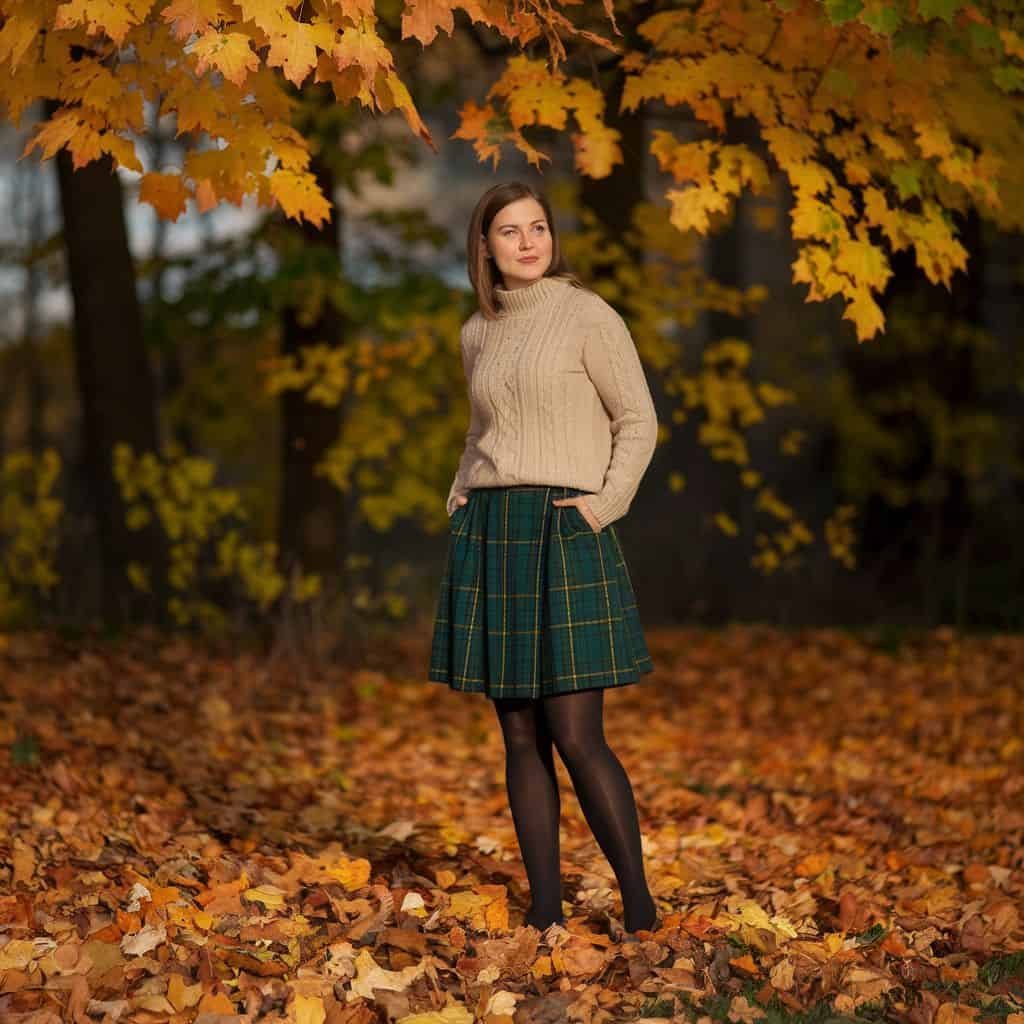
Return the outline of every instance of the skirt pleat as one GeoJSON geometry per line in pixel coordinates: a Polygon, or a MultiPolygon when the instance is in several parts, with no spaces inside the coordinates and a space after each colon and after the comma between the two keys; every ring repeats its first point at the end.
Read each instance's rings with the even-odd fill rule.
{"type": "Polygon", "coordinates": [[[600,687],[626,686],[654,668],[640,622],[637,601],[614,523],[595,533],[577,507],[552,505],[553,500],[590,493],[575,487],[536,485],[476,488],[450,518],[448,555],[438,592],[428,678],[460,691],[484,693],[491,698],[531,698],[600,687]]]}

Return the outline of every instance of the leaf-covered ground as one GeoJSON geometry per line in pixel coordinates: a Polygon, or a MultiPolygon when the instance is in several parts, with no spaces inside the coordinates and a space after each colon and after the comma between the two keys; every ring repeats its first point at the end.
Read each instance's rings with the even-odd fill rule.
{"type": "Polygon", "coordinates": [[[502,737],[489,702],[425,680],[427,631],[411,629],[362,666],[303,673],[253,656],[219,660],[179,642],[145,637],[111,648],[80,648],[48,636],[0,636],[0,1021],[266,1021],[449,1024],[657,1019],[753,1021],[906,1020],[917,1024],[1024,1020],[1024,637],[954,638],[943,630],[884,648],[841,631],[647,631],[657,670],[639,684],[606,695],[606,733],[632,778],[641,814],[649,879],[662,911],[661,928],[620,943],[621,906],[614,879],[580,812],[562,764],[565,929],[522,926],[529,895],[505,795],[502,737]]]}

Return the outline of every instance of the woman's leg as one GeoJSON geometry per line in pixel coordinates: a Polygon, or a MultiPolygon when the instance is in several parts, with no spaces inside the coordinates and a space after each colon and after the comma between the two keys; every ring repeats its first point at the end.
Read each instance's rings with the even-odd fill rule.
{"type": "Polygon", "coordinates": [[[552,741],[536,700],[504,698],[493,700],[503,733],[506,755],[506,783],[512,816],[531,891],[531,905],[524,922],[542,929],[555,922],[563,923],[559,846],[560,800],[553,756],[552,741]]]}
{"type": "Polygon", "coordinates": [[[623,766],[606,742],[603,731],[603,688],[543,697],[543,710],[549,731],[568,771],[585,818],[616,876],[622,894],[625,931],[648,929],[656,922],[657,908],[648,888],[644,872],[639,824],[633,791],[623,766]]]}

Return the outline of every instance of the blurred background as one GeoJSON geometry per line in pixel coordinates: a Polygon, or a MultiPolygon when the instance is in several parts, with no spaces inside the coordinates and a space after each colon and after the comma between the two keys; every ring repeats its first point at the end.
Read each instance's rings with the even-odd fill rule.
{"type": "MultiPolygon", "coordinates": [[[[114,629],[143,621],[217,638],[258,633],[342,646],[378,628],[426,629],[448,544],[444,500],[462,449],[469,414],[458,348],[459,326],[476,308],[465,271],[465,228],[478,195],[495,181],[524,180],[547,190],[571,269],[626,316],[646,368],[661,422],[661,441],[628,515],[617,523],[645,623],[934,626],[1021,629],[1024,552],[1016,533],[1024,511],[1020,324],[1024,243],[971,215],[956,220],[971,261],[950,290],[930,284],[904,251],[884,297],[886,332],[860,344],[839,303],[806,303],[806,288],[792,284],[788,186],[781,177],[771,195],[745,196],[707,239],[668,225],[664,179],[648,150],[653,131],[703,136],[683,111],[650,105],[610,123],[623,132],[624,163],[602,181],[579,176],[567,138],[537,132],[552,160],[539,173],[509,150],[495,170],[453,135],[464,99],[485,92],[501,56],[469,29],[441,39],[410,63],[410,87],[441,152],[433,155],[398,115],[371,117],[337,106],[315,87],[303,89],[303,132],[316,140],[315,171],[335,208],[320,231],[248,202],[164,221],[137,199],[139,175],[97,161],[74,173],[65,151],[52,161],[19,156],[42,106],[0,136],[0,622],[6,628],[114,629]]],[[[146,169],[173,166],[182,144],[173,121],[148,111],[146,169]]],[[[729,138],[759,148],[749,123],[734,121],[729,138]]]]}

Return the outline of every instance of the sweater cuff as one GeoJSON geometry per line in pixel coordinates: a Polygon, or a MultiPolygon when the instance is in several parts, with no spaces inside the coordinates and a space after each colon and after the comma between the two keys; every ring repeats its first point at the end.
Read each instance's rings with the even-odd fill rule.
{"type": "Polygon", "coordinates": [[[620,518],[624,513],[616,510],[610,496],[604,496],[600,494],[587,494],[583,495],[588,506],[603,529],[611,523],[620,518]]]}

